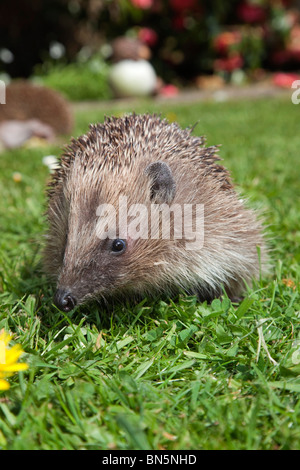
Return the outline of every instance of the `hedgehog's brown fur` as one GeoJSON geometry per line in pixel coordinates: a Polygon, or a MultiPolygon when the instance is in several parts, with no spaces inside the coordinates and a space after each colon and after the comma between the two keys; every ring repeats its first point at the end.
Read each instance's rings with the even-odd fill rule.
{"type": "Polygon", "coordinates": [[[25,80],[20,80],[10,83],[6,88],[6,104],[0,107],[0,122],[12,120],[26,121],[25,120],[37,119],[51,127],[57,135],[64,134],[68,134],[72,131],[73,125],[73,118],[71,109],[68,103],[58,92],[43,86],[37,85],[25,80]]]}
{"type": "Polygon", "coordinates": [[[86,135],[73,140],[62,157],[60,167],[55,173],[49,188],[49,201],[48,214],[49,228],[45,253],[45,266],[48,273],[52,274],[57,283],[57,288],[71,294],[79,304],[91,298],[106,297],[122,294],[151,294],[159,292],[175,293],[179,288],[191,293],[198,293],[202,299],[211,299],[222,294],[223,287],[231,298],[240,295],[246,283],[258,275],[260,270],[257,249],[259,245],[262,268],[268,262],[261,226],[254,212],[246,208],[234,189],[228,171],[218,163],[217,147],[205,147],[203,138],[192,136],[189,129],[183,130],[175,123],[170,124],[154,115],[130,115],[123,118],[107,118],[103,124],[92,125],[86,135]],[[119,195],[128,196],[128,206],[139,202],[149,207],[152,183],[146,170],[149,164],[158,161],[166,163],[176,185],[173,204],[204,204],[204,247],[197,252],[185,249],[185,240],[143,239],[129,240],[126,252],[120,256],[111,256],[107,242],[96,237],[97,205],[109,202],[117,207],[119,195]]]}

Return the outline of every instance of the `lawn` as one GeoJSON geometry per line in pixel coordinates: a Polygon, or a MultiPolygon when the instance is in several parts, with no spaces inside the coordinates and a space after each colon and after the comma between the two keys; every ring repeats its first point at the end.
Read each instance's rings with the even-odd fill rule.
{"type": "MultiPolygon", "coordinates": [[[[96,304],[82,306],[70,314],[62,314],[52,304],[53,289],[41,271],[40,262],[44,229],[45,187],[50,172],[42,162],[42,156],[61,153],[58,146],[21,149],[0,154],[0,218],[1,228],[0,251],[0,327],[13,334],[13,343],[20,343],[25,352],[21,359],[29,364],[28,370],[9,377],[10,389],[0,393],[0,449],[192,449],[300,449],[300,330],[299,263],[300,259],[299,108],[286,97],[267,100],[176,104],[143,102],[134,107],[137,112],[154,111],[186,127],[198,123],[193,134],[206,135],[208,144],[222,144],[220,155],[231,172],[239,190],[249,198],[249,205],[263,210],[275,267],[269,277],[258,280],[238,306],[226,299],[201,304],[193,297],[145,299],[139,304],[126,303],[103,310],[96,304]]],[[[90,122],[102,121],[105,115],[133,111],[129,103],[112,107],[77,110],[75,136],[85,132],[90,122]]]]}

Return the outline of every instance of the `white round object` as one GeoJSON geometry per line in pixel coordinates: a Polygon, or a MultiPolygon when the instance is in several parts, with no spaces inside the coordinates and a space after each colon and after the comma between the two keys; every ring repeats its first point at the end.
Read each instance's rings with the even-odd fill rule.
{"type": "Polygon", "coordinates": [[[110,82],[117,95],[121,97],[142,96],[146,96],[152,93],[155,89],[157,81],[157,77],[153,67],[150,63],[144,60],[140,60],[136,61],[132,60],[123,60],[111,66],[110,77],[110,82]]]}

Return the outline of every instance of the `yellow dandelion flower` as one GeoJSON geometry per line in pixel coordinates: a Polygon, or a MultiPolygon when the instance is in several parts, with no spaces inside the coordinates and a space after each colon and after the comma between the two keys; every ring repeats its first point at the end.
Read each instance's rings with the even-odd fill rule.
{"type": "Polygon", "coordinates": [[[22,174],[19,172],[14,172],[12,176],[14,182],[18,183],[22,181],[22,174]]]}
{"type": "Polygon", "coordinates": [[[9,389],[10,386],[6,378],[12,375],[16,372],[22,370],[26,370],[29,366],[25,363],[17,363],[18,359],[23,353],[21,345],[17,344],[8,349],[8,345],[12,338],[8,333],[1,329],[0,334],[0,391],[9,389]]]}
{"type": "Polygon", "coordinates": [[[282,279],[282,283],[288,287],[293,288],[291,289],[296,290],[296,286],[295,282],[291,279],[282,279]]]}

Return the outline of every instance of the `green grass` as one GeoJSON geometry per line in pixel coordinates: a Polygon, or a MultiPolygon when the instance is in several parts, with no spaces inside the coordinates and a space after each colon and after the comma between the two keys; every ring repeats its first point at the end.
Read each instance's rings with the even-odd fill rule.
{"type": "MultiPolygon", "coordinates": [[[[22,149],[0,154],[0,219],[1,227],[0,250],[0,327],[12,332],[15,342],[22,344],[25,353],[22,358],[30,365],[28,370],[10,378],[11,389],[0,394],[0,448],[6,449],[300,449],[300,334],[299,263],[300,259],[299,108],[286,99],[271,100],[216,103],[198,103],[181,105],[144,102],[135,107],[136,111],[155,111],[177,121],[184,127],[199,121],[194,133],[207,135],[208,144],[223,144],[220,153],[239,187],[250,198],[250,204],[264,210],[274,261],[274,269],[269,278],[258,280],[240,305],[232,305],[228,298],[213,301],[211,305],[199,304],[195,298],[182,296],[176,299],[146,299],[139,304],[116,305],[105,311],[93,304],[84,306],[69,315],[62,314],[51,304],[52,289],[39,268],[41,242],[45,225],[43,214],[45,207],[44,187],[49,176],[41,158],[48,154],[59,154],[60,148],[22,149]],[[12,176],[14,172],[22,173],[22,182],[16,183],[12,176]]],[[[74,136],[85,132],[89,122],[102,121],[104,113],[100,107],[78,112],[74,136]]],[[[106,110],[105,115],[133,110],[114,107],[106,110]]]]}

